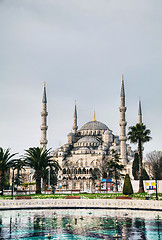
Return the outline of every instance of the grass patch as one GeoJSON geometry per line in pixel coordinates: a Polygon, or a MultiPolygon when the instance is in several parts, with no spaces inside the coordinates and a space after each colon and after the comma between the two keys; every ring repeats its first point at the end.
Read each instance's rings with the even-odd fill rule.
{"type": "MultiPolygon", "coordinates": [[[[39,194],[41,195],[35,194],[31,194],[31,199],[65,199],[67,195],[68,196],[80,196],[81,199],[116,199],[117,196],[125,196],[124,194],[120,193],[93,193],[95,194],[89,193],[80,193],[66,194],[58,193],[56,194],[39,194]]],[[[135,193],[131,195],[133,200],[140,200],[145,199],[145,195],[147,195],[147,193],[135,193]]],[[[150,195],[150,199],[152,200],[156,200],[156,194],[154,193],[150,195]]],[[[0,199],[11,199],[11,196],[0,196],[0,199]]],[[[159,200],[162,200],[162,193],[160,193],[158,194],[159,200]]],[[[18,196],[26,196],[24,195],[15,195],[18,196]]],[[[15,196],[14,197],[15,199],[15,196]]]]}

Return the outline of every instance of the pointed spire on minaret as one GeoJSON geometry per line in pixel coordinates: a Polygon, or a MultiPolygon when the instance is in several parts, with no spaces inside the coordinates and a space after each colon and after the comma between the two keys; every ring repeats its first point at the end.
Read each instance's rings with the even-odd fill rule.
{"type": "Polygon", "coordinates": [[[47,103],[46,90],[45,81],[44,83],[44,87],[43,94],[42,103],[47,103]]]}
{"type": "Polygon", "coordinates": [[[125,97],[125,93],[124,84],[124,74],[122,74],[122,80],[121,93],[121,97],[125,97]]]}
{"type": "Polygon", "coordinates": [[[47,128],[48,130],[47,121],[47,114],[48,116],[47,107],[47,101],[46,92],[45,81],[44,84],[43,94],[42,103],[42,110],[41,115],[42,119],[41,130],[41,138],[40,143],[42,148],[45,149],[46,149],[47,142],[48,142],[46,137],[47,135],[47,128]]]}
{"type": "Polygon", "coordinates": [[[94,110],[94,117],[92,121],[96,121],[95,112],[94,110]]]}
{"type": "Polygon", "coordinates": [[[124,76],[122,73],[122,82],[120,98],[121,98],[121,104],[119,108],[120,112],[120,124],[119,122],[120,128],[120,138],[119,136],[120,144],[120,157],[123,165],[127,164],[127,160],[126,147],[126,139],[127,141],[126,132],[126,127],[127,123],[125,119],[125,113],[127,108],[125,106],[125,98],[124,81],[124,76]]]}
{"type": "Polygon", "coordinates": [[[76,99],[75,102],[75,107],[74,114],[74,118],[78,119],[77,118],[77,110],[76,103],[76,99]]]}
{"type": "Polygon", "coordinates": [[[77,132],[78,127],[77,124],[77,111],[76,102],[75,100],[75,105],[74,114],[74,118],[73,129],[75,135],[77,132]]]}
{"type": "Polygon", "coordinates": [[[138,116],[138,123],[141,124],[142,124],[142,113],[141,102],[141,98],[139,98],[139,103],[138,116]]]}

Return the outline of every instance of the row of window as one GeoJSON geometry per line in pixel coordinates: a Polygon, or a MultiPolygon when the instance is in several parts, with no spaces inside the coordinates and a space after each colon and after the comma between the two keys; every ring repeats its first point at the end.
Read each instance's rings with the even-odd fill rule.
{"type": "Polygon", "coordinates": [[[104,130],[83,130],[85,131],[81,131],[81,135],[100,135],[104,133],[104,130]]]}
{"type": "MultiPolygon", "coordinates": [[[[92,170],[92,168],[88,169],[82,168],[84,169],[79,168],[79,169],[74,168],[76,169],[68,169],[70,168],[66,169],[64,167],[63,172],[63,174],[91,174],[92,170]]],[[[99,170],[98,168],[97,171],[99,170]]]]}
{"type": "MultiPolygon", "coordinates": [[[[91,177],[76,177],[76,175],[73,179],[74,180],[91,180],[93,178],[91,177]]],[[[63,180],[72,180],[72,179],[69,175],[69,177],[63,177],[63,180]]]]}

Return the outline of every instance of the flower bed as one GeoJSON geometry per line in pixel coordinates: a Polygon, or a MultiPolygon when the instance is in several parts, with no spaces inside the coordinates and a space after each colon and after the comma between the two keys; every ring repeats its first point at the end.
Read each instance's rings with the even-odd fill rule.
{"type": "Polygon", "coordinates": [[[66,199],[80,199],[80,196],[66,196],[66,199]]]}
{"type": "Polygon", "coordinates": [[[132,197],[130,196],[117,196],[116,199],[132,199],[132,197]]]}
{"type": "Polygon", "coordinates": [[[16,196],[15,199],[31,199],[31,196],[16,196]]]}

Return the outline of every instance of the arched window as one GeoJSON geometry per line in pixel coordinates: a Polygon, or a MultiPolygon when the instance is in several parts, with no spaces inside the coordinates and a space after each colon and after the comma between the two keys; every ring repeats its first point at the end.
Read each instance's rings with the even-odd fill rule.
{"type": "Polygon", "coordinates": [[[78,172],[78,174],[81,174],[81,169],[79,167],[78,172]]]}
{"type": "Polygon", "coordinates": [[[80,159],[80,166],[83,166],[83,161],[84,160],[80,159]]]}
{"type": "Polygon", "coordinates": [[[63,172],[63,174],[66,174],[66,169],[64,167],[63,172]]]}
{"type": "Polygon", "coordinates": [[[80,189],[84,188],[83,187],[83,183],[81,181],[80,183],[80,189]]]}
{"type": "Polygon", "coordinates": [[[70,169],[68,167],[67,172],[67,174],[70,174],[70,169]]]}
{"type": "Polygon", "coordinates": [[[73,184],[73,189],[76,189],[76,183],[75,182],[71,183],[73,184]]]}
{"type": "Polygon", "coordinates": [[[83,168],[83,174],[86,174],[86,170],[87,169],[83,168]]]}

